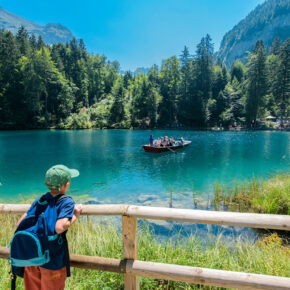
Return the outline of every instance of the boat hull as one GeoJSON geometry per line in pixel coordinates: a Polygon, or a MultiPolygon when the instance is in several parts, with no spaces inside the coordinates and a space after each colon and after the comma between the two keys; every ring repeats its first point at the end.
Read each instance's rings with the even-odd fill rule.
{"type": "Polygon", "coordinates": [[[187,146],[192,142],[190,141],[185,141],[183,145],[174,146],[160,147],[156,147],[148,145],[144,145],[142,146],[145,151],[147,152],[156,153],[160,153],[169,151],[183,148],[187,146]]]}

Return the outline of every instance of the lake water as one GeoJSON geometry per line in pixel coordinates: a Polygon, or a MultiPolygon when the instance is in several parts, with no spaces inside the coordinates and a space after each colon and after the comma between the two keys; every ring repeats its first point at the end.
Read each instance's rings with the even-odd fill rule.
{"type": "Polygon", "coordinates": [[[266,178],[277,172],[290,170],[290,134],[286,132],[234,132],[139,130],[99,130],[51,131],[44,131],[0,131],[0,183],[0,198],[12,200],[21,196],[37,195],[45,193],[44,176],[47,169],[54,164],[64,164],[80,171],[80,176],[73,180],[69,194],[75,196],[88,195],[91,199],[103,203],[121,203],[140,204],[156,206],[168,206],[172,199],[172,207],[187,208],[193,208],[193,197],[197,198],[203,194],[206,200],[212,196],[215,181],[230,186],[242,181],[247,181],[253,176],[260,178],[266,178]],[[147,153],[141,148],[142,144],[148,143],[150,133],[157,137],[167,135],[175,138],[182,137],[193,142],[189,147],[179,150],[177,154],[170,152],[158,154],[147,153]]]}

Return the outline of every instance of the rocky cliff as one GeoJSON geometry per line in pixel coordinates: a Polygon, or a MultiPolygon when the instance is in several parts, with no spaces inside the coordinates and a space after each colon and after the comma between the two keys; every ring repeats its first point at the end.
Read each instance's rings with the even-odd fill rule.
{"type": "Polygon", "coordinates": [[[252,51],[256,41],[259,39],[263,40],[267,50],[269,50],[275,37],[279,37],[282,41],[290,36],[290,0],[269,0],[257,6],[248,16],[237,24],[233,29],[226,33],[222,40],[217,56],[223,60],[228,66],[237,59],[241,59],[242,61],[246,61],[247,51],[252,51]]]}
{"type": "Polygon", "coordinates": [[[37,38],[40,34],[43,39],[47,44],[51,44],[55,43],[60,42],[64,43],[70,41],[74,37],[70,30],[61,24],[49,23],[44,26],[38,24],[20,17],[0,7],[0,28],[2,29],[11,31],[14,35],[18,31],[19,27],[24,26],[29,34],[34,34],[37,38]]]}

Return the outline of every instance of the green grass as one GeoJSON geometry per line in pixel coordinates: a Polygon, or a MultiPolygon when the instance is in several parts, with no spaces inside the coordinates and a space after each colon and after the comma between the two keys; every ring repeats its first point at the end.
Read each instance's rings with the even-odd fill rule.
{"type": "Polygon", "coordinates": [[[214,202],[217,210],[221,201],[230,211],[251,212],[273,214],[279,214],[290,215],[290,174],[279,174],[265,181],[260,181],[254,178],[247,184],[238,184],[233,188],[230,189],[222,188],[217,182],[215,186],[215,195],[214,202]]]}
{"type": "MultiPolygon", "coordinates": [[[[231,247],[222,241],[222,237],[220,237],[206,247],[204,247],[198,237],[194,236],[187,238],[181,237],[173,241],[169,239],[163,243],[158,242],[154,237],[154,233],[150,232],[148,228],[144,227],[138,229],[139,239],[139,260],[184,265],[217,269],[248,272],[290,277],[290,249],[288,245],[282,244],[282,241],[275,233],[255,244],[245,243],[237,240],[234,246],[231,247]]],[[[122,240],[121,235],[115,225],[110,223],[106,224],[98,224],[95,219],[86,217],[81,220],[76,222],[69,231],[68,237],[71,253],[94,256],[99,256],[115,258],[122,258],[122,240]]],[[[105,272],[72,268],[72,277],[67,280],[66,289],[123,289],[123,275],[105,272]]],[[[140,289],[220,289],[222,288],[200,286],[182,283],[145,278],[140,278],[140,289]]],[[[0,215],[0,246],[7,246],[12,236],[17,220],[20,216],[10,215],[0,215]]],[[[10,285],[9,276],[9,267],[8,262],[4,260],[0,260],[0,290],[9,289],[10,285]]],[[[22,279],[18,279],[18,289],[23,289],[23,283],[22,279]]]]}

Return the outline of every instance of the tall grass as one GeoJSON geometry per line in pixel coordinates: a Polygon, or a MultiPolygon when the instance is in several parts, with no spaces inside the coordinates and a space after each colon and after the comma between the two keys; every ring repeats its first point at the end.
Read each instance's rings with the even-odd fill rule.
{"type": "MultiPolygon", "coordinates": [[[[235,245],[230,247],[220,237],[214,242],[205,247],[200,239],[195,236],[175,238],[174,241],[170,239],[162,243],[158,242],[154,237],[154,233],[149,230],[145,225],[138,229],[139,237],[139,259],[145,261],[149,261],[192,266],[237,271],[274,275],[290,277],[290,249],[288,245],[283,245],[281,239],[275,234],[257,242],[255,244],[245,243],[237,240],[235,245]]],[[[122,240],[121,235],[115,225],[110,223],[106,224],[102,224],[98,223],[96,218],[91,218],[85,217],[75,223],[69,231],[68,237],[71,253],[94,256],[99,256],[115,258],[122,258],[122,240]]],[[[123,275],[119,274],[83,269],[72,268],[72,277],[67,280],[66,289],[123,289],[123,275]]],[[[169,281],[164,281],[147,278],[140,278],[141,289],[222,289],[217,287],[209,287],[169,281]]],[[[7,246],[12,236],[17,220],[20,216],[10,215],[0,215],[0,246],[7,246]]],[[[0,290],[9,289],[10,285],[9,276],[9,266],[7,261],[1,259],[0,264],[0,290]]],[[[19,289],[23,289],[23,283],[22,279],[18,279],[17,285],[19,289]]]]}
{"type": "Polygon", "coordinates": [[[215,195],[214,200],[216,209],[218,209],[221,201],[230,211],[251,212],[273,214],[279,214],[290,215],[290,174],[279,174],[265,181],[260,181],[254,178],[247,184],[241,184],[229,189],[222,188],[217,182],[215,186],[215,195]]]}

